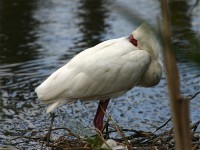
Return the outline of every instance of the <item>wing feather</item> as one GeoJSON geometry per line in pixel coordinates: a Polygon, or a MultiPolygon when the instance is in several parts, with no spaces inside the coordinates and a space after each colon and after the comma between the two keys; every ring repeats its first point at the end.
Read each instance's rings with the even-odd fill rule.
{"type": "Polygon", "coordinates": [[[39,98],[46,103],[51,103],[59,99],[69,99],[73,100],[78,99],[99,99],[109,97],[115,97],[120,95],[131,89],[137,82],[138,80],[148,67],[151,61],[150,55],[147,51],[143,50],[139,50],[134,46],[125,38],[122,38],[114,41],[110,41],[102,46],[98,45],[92,49],[88,49],[74,57],[69,63],[59,69],[55,72],[36,89],[36,92],[39,98]],[[101,49],[98,48],[101,47],[101,49]]]}

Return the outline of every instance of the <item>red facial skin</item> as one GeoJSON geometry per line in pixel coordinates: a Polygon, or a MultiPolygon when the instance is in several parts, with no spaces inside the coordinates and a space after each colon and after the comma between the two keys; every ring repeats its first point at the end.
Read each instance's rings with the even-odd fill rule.
{"type": "Polygon", "coordinates": [[[128,39],[133,45],[137,47],[138,45],[137,40],[133,37],[132,33],[128,38],[128,39]]]}

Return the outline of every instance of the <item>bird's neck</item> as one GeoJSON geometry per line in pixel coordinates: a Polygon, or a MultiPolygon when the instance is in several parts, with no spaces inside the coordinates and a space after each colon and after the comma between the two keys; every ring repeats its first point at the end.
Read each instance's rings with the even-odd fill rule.
{"type": "Polygon", "coordinates": [[[128,39],[133,45],[137,47],[138,44],[136,39],[134,38],[132,34],[128,37],[128,39]]]}

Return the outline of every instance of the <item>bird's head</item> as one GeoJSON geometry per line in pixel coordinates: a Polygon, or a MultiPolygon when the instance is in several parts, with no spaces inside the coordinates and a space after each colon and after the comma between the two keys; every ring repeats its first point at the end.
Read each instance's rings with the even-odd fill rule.
{"type": "Polygon", "coordinates": [[[161,50],[160,45],[156,37],[154,32],[153,31],[150,27],[150,26],[145,23],[144,23],[137,28],[137,29],[132,32],[132,36],[137,40],[137,47],[141,50],[145,50],[149,52],[151,56],[152,59],[159,59],[160,57],[160,52],[161,50]]]}
{"type": "MultiPolygon", "coordinates": [[[[151,62],[148,68],[143,75],[138,83],[139,86],[148,87],[153,86],[158,84],[161,78],[162,74],[162,66],[160,54],[161,52],[161,48],[156,36],[154,33],[154,32],[150,27],[150,26],[144,23],[137,28],[137,29],[132,32],[132,35],[137,42],[137,48],[141,50],[145,50],[150,54],[151,58],[151,62]]],[[[129,40],[130,42],[130,39],[129,40]]]]}

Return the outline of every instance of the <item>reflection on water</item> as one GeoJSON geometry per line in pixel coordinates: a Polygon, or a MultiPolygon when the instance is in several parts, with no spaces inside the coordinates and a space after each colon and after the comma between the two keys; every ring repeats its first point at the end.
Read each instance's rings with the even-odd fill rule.
{"type": "Polygon", "coordinates": [[[93,46],[101,42],[102,42],[103,36],[105,33],[108,26],[105,19],[108,18],[109,9],[105,7],[110,3],[105,3],[105,0],[99,0],[95,1],[89,0],[81,0],[78,7],[77,17],[81,20],[80,21],[78,24],[80,32],[80,33],[84,34],[82,35],[82,39],[77,39],[77,43],[74,45],[81,43],[82,43],[82,45],[78,45],[82,48],[92,47],[93,46]],[[88,43],[87,44],[87,45],[84,44],[88,43]],[[98,20],[97,18],[98,16],[98,20]]]}
{"type": "Polygon", "coordinates": [[[108,0],[106,4],[104,0],[99,0],[95,1],[89,0],[80,0],[78,4],[76,9],[77,9],[76,13],[74,17],[78,18],[77,23],[76,21],[75,25],[78,29],[77,33],[74,37],[72,43],[73,41],[73,46],[68,49],[66,54],[62,56],[62,59],[67,60],[65,59],[69,57],[69,52],[72,52],[72,55],[76,54],[85,49],[89,47],[91,47],[105,40],[104,37],[106,30],[108,30],[108,24],[107,24],[105,19],[108,18],[109,11],[106,5],[109,1],[108,0]]]}
{"type": "Polygon", "coordinates": [[[0,63],[13,63],[24,62],[28,60],[32,60],[36,58],[37,56],[37,46],[32,44],[36,38],[34,34],[32,32],[37,23],[32,17],[33,10],[35,9],[35,2],[37,1],[18,1],[14,2],[9,0],[7,1],[0,1],[1,20],[0,29],[0,35],[1,39],[0,46],[1,51],[0,52],[0,63]]]}
{"type": "MultiPolygon", "coordinates": [[[[191,8],[189,4],[185,1],[171,1],[169,4],[172,16],[171,14],[172,30],[172,32],[174,48],[180,56],[183,56],[188,59],[193,57],[191,55],[193,54],[194,50],[195,47],[193,46],[194,40],[197,35],[196,35],[195,31],[192,30],[192,24],[191,20],[192,20],[191,8]]],[[[187,61],[189,60],[184,60],[180,58],[180,61],[187,61]]]]}
{"type": "MultiPolygon", "coordinates": [[[[0,146],[5,145],[16,135],[28,135],[27,131],[35,129],[45,129],[49,124],[49,115],[45,113],[45,106],[40,104],[34,92],[35,87],[40,84],[43,80],[55,70],[67,62],[72,57],[84,49],[92,46],[110,37],[115,38],[128,34],[135,26],[130,23],[117,13],[109,9],[116,4],[110,1],[100,0],[95,1],[91,0],[78,0],[74,1],[58,0],[48,0],[50,1],[38,0],[31,1],[23,0],[5,0],[0,2],[0,128],[0,146]]],[[[108,111],[119,124],[125,128],[132,128],[144,130],[152,130],[167,119],[169,115],[165,77],[163,77],[162,81],[157,87],[149,89],[139,88],[135,88],[117,100],[110,103],[108,111]]],[[[200,23],[200,17],[191,19],[186,12],[187,8],[189,7],[187,3],[181,3],[179,4],[171,3],[170,6],[174,14],[172,19],[173,29],[173,39],[176,46],[187,52],[190,47],[188,43],[188,37],[194,36],[197,31],[193,31],[193,29],[199,29],[200,23]],[[196,26],[192,26],[194,21],[196,26]]],[[[61,107],[57,112],[59,116],[54,125],[72,127],[73,130],[78,130],[86,133],[86,129],[83,130],[83,126],[92,126],[92,120],[98,103],[83,103],[79,101],[71,105],[61,107]]],[[[200,89],[200,72],[195,65],[184,61],[185,63],[180,63],[179,66],[181,77],[182,90],[185,95],[191,95],[200,89]]],[[[139,10],[143,10],[142,15],[151,23],[157,20],[151,16],[159,16],[159,5],[157,1],[135,0],[138,5],[131,5],[132,9],[139,10]],[[151,15],[149,15],[145,12],[151,12],[151,15]]],[[[191,105],[192,109],[192,120],[199,120],[199,111],[200,105],[198,101],[199,97],[193,100],[191,105]]],[[[124,0],[126,5],[132,4],[132,0],[124,0]]]]}
{"type": "MultiPolygon", "coordinates": [[[[33,43],[36,38],[35,34],[32,32],[37,24],[36,20],[32,19],[33,11],[35,8],[35,1],[27,2],[29,1],[15,1],[17,2],[9,1],[0,1],[0,15],[1,13],[0,22],[0,65],[1,63],[0,70],[0,83],[2,99],[1,102],[2,106],[0,109],[4,109],[8,107],[14,114],[17,113],[18,106],[20,105],[21,101],[27,100],[33,98],[33,93],[30,92],[36,80],[34,77],[34,68],[35,64],[28,61],[34,62],[34,59],[36,59],[38,54],[37,50],[38,46],[33,43]]],[[[5,115],[4,113],[1,115],[5,115]]]]}

